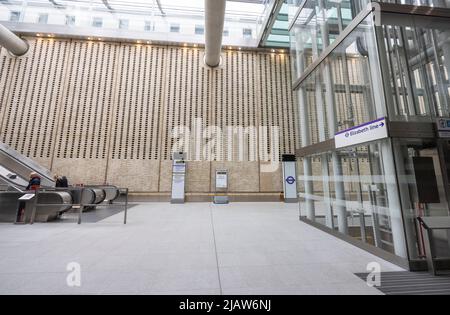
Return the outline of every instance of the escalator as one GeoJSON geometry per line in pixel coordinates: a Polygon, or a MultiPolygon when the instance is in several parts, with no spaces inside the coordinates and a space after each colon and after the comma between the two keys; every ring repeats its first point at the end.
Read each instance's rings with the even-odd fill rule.
{"type": "MultiPolygon", "coordinates": [[[[49,170],[41,166],[31,159],[17,152],[5,144],[0,142],[0,222],[10,222],[17,211],[19,204],[18,199],[25,193],[28,182],[29,174],[33,172],[37,173],[41,179],[41,189],[38,195],[38,203],[49,204],[59,204],[54,206],[39,207],[39,214],[43,221],[47,221],[55,218],[62,213],[71,209],[71,204],[97,205],[105,201],[112,203],[120,194],[118,188],[110,185],[96,186],[85,186],[82,190],[78,187],[70,187],[55,191],[55,183],[49,170]]],[[[95,209],[95,206],[88,206],[83,209],[88,210],[95,209]]]]}
{"type": "MultiPolygon", "coordinates": [[[[55,185],[49,170],[43,167],[27,157],[15,151],[5,144],[0,142],[0,222],[15,222],[17,214],[18,208],[23,206],[18,200],[26,191],[29,174],[33,172],[37,173],[41,178],[41,188],[53,189],[55,185]]],[[[70,192],[66,191],[43,191],[38,194],[37,202],[44,204],[56,204],[53,206],[39,207],[37,214],[37,221],[48,221],[57,217],[62,213],[71,209],[71,205],[73,202],[73,198],[70,192]]]]}
{"type": "Polygon", "coordinates": [[[41,179],[41,187],[54,187],[55,185],[51,172],[31,159],[17,152],[5,144],[0,141],[0,185],[10,185],[19,190],[24,190],[28,184],[28,179],[31,172],[37,173],[41,179]]]}
{"type": "Polygon", "coordinates": [[[26,186],[28,185],[28,181],[6,168],[1,165],[0,166],[0,190],[13,191],[17,191],[21,192],[25,190],[26,186]]]}

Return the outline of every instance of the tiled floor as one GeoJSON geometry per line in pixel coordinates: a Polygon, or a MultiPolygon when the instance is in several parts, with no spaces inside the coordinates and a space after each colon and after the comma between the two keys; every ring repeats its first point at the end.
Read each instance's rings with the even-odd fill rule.
{"type": "Polygon", "coordinates": [[[402,269],[299,221],[297,205],[288,205],[280,203],[232,203],[228,205],[215,205],[207,203],[187,203],[183,205],[172,205],[165,203],[138,204],[130,210],[127,225],[122,224],[123,215],[119,213],[97,223],[73,224],[45,223],[21,226],[0,223],[0,294],[7,294],[193,294],[381,294],[378,290],[369,287],[353,273],[366,272],[366,265],[370,262],[380,262],[383,271],[396,271],[402,269]],[[69,287],[66,282],[69,272],[65,269],[71,261],[81,265],[81,287],[69,287]]]}

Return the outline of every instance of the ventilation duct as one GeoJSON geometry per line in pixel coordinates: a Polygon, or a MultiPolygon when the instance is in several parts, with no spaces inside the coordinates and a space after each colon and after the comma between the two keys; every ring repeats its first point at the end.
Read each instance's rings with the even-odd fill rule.
{"type": "Polygon", "coordinates": [[[217,67],[220,63],[220,57],[222,42],[222,38],[224,23],[225,16],[226,0],[205,0],[205,46],[206,50],[205,57],[205,64],[211,67],[217,67]]]}
{"type": "Polygon", "coordinates": [[[28,51],[29,47],[27,43],[12,32],[4,26],[0,24],[0,45],[16,56],[22,56],[28,51]]]}

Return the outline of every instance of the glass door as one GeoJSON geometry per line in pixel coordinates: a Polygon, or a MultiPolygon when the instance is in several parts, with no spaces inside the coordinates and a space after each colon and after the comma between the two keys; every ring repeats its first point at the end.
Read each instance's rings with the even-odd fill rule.
{"type": "MultiPolygon", "coordinates": [[[[410,255],[410,259],[417,259],[424,258],[426,255],[423,243],[423,236],[424,232],[421,226],[417,225],[416,217],[439,216],[449,216],[448,190],[448,173],[445,166],[441,163],[446,160],[442,153],[447,149],[439,141],[424,139],[395,139],[394,144],[396,155],[397,168],[402,205],[409,251],[410,255]]],[[[442,243],[443,247],[448,246],[447,236],[443,235],[438,242],[442,243]]]]}

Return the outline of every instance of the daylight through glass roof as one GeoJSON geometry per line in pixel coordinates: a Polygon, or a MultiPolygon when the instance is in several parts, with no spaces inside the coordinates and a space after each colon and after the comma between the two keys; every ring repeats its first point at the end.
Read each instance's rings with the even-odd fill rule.
{"type": "MultiPolygon", "coordinates": [[[[204,0],[59,0],[0,0],[0,21],[4,22],[13,29],[28,30],[38,32],[75,35],[86,35],[125,38],[131,38],[147,40],[195,43],[204,44],[204,0]]],[[[223,45],[234,45],[254,47],[258,46],[258,33],[266,10],[271,0],[227,0],[223,45]]]]}

